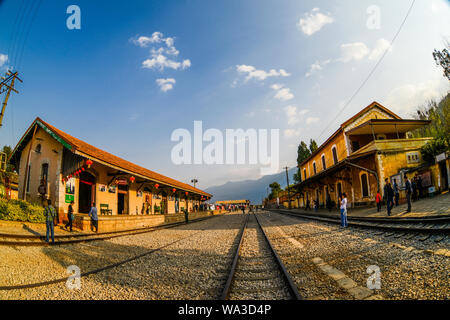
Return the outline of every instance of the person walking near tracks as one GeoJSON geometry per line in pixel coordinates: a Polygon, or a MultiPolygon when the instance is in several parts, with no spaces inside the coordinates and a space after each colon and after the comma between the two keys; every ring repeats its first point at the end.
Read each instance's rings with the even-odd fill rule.
{"type": "Polygon", "coordinates": [[[378,212],[382,211],[381,210],[382,202],[382,197],[380,193],[380,191],[377,191],[376,197],[377,211],[378,212]]]}
{"type": "Polygon", "coordinates": [[[394,184],[393,186],[395,197],[395,207],[399,206],[399,189],[398,185],[396,181],[396,179],[393,180],[394,184]]]}
{"type": "Polygon", "coordinates": [[[387,209],[387,215],[390,216],[392,207],[394,206],[393,200],[394,198],[394,191],[388,179],[388,178],[385,179],[384,194],[384,198],[386,199],[387,209]]]}
{"type": "Polygon", "coordinates": [[[74,213],[73,207],[74,201],[72,200],[69,205],[68,209],[68,213],[67,218],[68,218],[68,222],[65,226],[66,230],[69,226],[70,228],[70,232],[72,232],[72,226],[74,218],[74,216],[73,211],[74,213]]]}
{"type": "Polygon", "coordinates": [[[44,213],[44,214],[46,218],[46,242],[49,242],[49,233],[51,233],[52,243],[54,243],[54,220],[56,216],[56,211],[54,207],[52,206],[51,201],[49,198],[45,204],[44,213]]]}
{"type": "Polygon", "coordinates": [[[406,174],[404,175],[405,181],[405,188],[407,203],[407,213],[411,212],[411,201],[412,187],[411,182],[408,178],[406,174]]]}
{"type": "Polygon", "coordinates": [[[89,212],[88,216],[91,217],[91,230],[93,225],[94,229],[95,227],[95,232],[98,233],[98,220],[97,209],[94,202],[89,212]]]}
{"type": "Polygon", "coordinates": [[[183,208],[184,213],[185,217],[185,223],[187,224],[189,221],[189,214],[187,209],[183,208]]]}
{"type": "Polygon", "coordinates": [[[347,197],[345,191],[342,195],[340,205],[341,224],[341,227],[345,228],[348,227],[347,214],[347,197]]]}

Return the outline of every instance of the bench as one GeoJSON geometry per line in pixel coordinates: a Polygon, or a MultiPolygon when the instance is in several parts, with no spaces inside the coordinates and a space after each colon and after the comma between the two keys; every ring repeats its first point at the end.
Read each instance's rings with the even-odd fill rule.
{"type": "Polygon", "coordinates": [[[109,209],[109,205],[107,204],[100,204],[100,214],[103,215],[112,215],[112,209],[109,209]]]}

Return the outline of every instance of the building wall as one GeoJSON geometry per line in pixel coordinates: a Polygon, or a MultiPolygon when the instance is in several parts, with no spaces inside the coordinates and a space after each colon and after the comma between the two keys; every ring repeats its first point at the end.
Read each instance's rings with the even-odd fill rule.
{"type": "MultiPolygon", "coordinates": [[[[29,178],[29,192],[26,192],[26,200],[32,203],[41,203],[38,192],[42,173],[42,165],[47,162],[48,166],[48,173],[47,198],[51,199],[54,203],[58,204],[60,203],[59,192],[60,174],[62,162],[62,154],[63,146],[42,129],[39,126],[36,132],[31,152],[29,164],[31,167],[29,178]],[[41,150],[39,154],[35,151],[38,144],[41,144],[41,150]]],[[[26,166],[28,155],[31,145],[31,139],[22,152],[19,167],[19,190],[18,195],[20,199],[23,199],[23,190],[24,190],[26,166]]]]}

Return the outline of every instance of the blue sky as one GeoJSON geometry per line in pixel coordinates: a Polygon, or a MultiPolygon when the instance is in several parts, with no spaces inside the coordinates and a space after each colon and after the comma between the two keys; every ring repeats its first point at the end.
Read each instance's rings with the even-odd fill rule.
{"type": "MultiPolygon", "coordinates": [[[[200,181],[198,186],[202,188],[235,180],[259,178],[259,166],[197,165],[173,165],[170,158],[171,150],[175,143],[170,141],[171,132],[179,127],[193,131],[193,120],[202,120],[204,128],[231,129],[244,128],[280,129],[280,166],[295,166],[297,146],[301,140],[317,139],[321,143],[346,119],[375,100],[405,117],[409,116],[417,105],[446,93],[450,84],[435,65],[431,54],[434,48],[442,49],[450,38],[450,6],[448,0],[417,0],[405,25],[393,46],[389,50],[389,44],[411,5],[411,0],[387,1],[273,1],[259,0],[237,1],[129,1],[126,5],[118,1],[47,1],[42,2],[29,34],[22,60],[18,67],[24,82],[18,86],[20,93],[11,97],[0,134],[0,144],[14,145],[34,118],[38,116],[59,128],[98,147],[148,168],[186,182],[195,177],[200,181]],[[344,111],[340,110],[371,70],[385,49],[390,51],[367,84],[344,111]],[[81,10],[81,30],[69,30],[66,26],[67,6],[77,4],[81,10]],[[380,10],[380,29],[367,28],[368,8],[375,4],[380,10]],[[338,115],[336,121],[328,125],[338,115]]],[[[22,1],[4,0],[0,7],[0,70],[11,64],[11,35],[22,1]]]]}

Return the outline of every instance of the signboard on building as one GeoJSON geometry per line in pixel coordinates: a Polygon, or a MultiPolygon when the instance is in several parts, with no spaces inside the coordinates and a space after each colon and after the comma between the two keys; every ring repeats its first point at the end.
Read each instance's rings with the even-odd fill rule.
{"type": "Polygon", "coordinates": [[[445,161],[446,159],[446,154],[445,152],[436,156],[436,162],[438,162],[445,161]]]}
{"type": "Polygon", "coordinates": [[[71,194],[72,196],[75,192],[75,178],[71,177],[73,178],[68,179],[67,183],[66,181],[65,192],[67,194],[71,194]]]}
{"type": "Polygon", "coordinates": [[[125,179],[116,179],[115,182],[116,185],[128,185],[128,181],[125,179]]]}
{"type": "Polygon", "coordinates": [[[70,202],[74,201],[74,195],[72,194],[66,194],[65,197],[65,203],[72,203],[70,202]]]}

